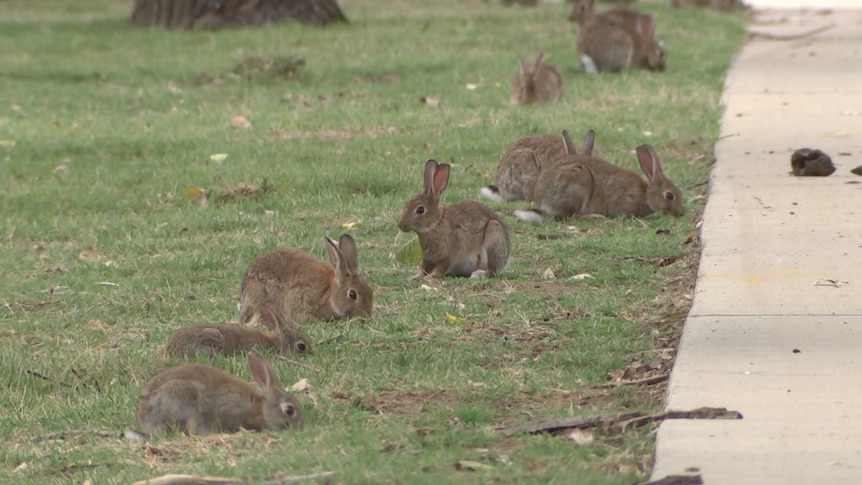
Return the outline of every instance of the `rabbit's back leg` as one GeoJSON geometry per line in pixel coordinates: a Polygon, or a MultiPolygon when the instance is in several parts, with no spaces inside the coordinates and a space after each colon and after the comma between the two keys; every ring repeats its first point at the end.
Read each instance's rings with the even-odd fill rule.
{"type": "Polygon", "coordinates": [[[509,252],[509,242],[505,227],[498,221],[492,220],[486,225],[484,237],[484,248],[486,264],[479,266],[481,270],[483,265],[492,273],[496,274],[502,272],[505,268],[508,262],[509,252]]]}
{"type": "Polygon", "coordinates": [[[181,431],[194,434],[195,423],[199,407],[199,395],[197,390],[191,382],[184,380],[171,380],[164,383],[153,393],[148,396],[143,397],[138,412],[138,419],[144,432],[165,431],[175,426],[181,431]]]}
{"type": "Polygon", "coordinates": [[[216,355],[222,353],[226,353],[225,344],[225,338],[221,331],[215,328],[203,328],[195,341],[192,349],[194,353],[207,353],[212,355],[216,355]]]}
{"type": "Polygon", "coordinates": [[[542,212],[548,215],[559,218],[565,218],[575,214],[583,213],[588,205],[593,194],[593,182],[590,170],[579,163],[560,167],[554,178],[542,180],[548,185],[543,185],[540,192],[543,198],[537,201],[537,205],[542,212]]]}
{"type": "Polygon", "coordinates": [[[238,323],[252,325],[257,322],[260,316],[259,309],[260,305],[265,301],[267,292],[264,283],[253,277],[246,276],[242,284],[239,304],[238,319],[238,323]]]}

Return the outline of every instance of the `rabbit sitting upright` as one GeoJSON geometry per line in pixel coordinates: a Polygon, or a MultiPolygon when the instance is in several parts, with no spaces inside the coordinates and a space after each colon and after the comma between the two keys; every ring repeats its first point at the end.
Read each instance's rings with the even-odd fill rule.
{"type": "Polygon", "coordinates": [[[242,428],[250,430],[279,429],[287,427],[300,428],[302,424],[299,402],[282,388],[277,373],[271,364],[250,352],[248,361],[260,391],[245,381],[209,365],[189,363],[166,369],[158,374],[145,385],[139,398],[137,417],[144,432],[164,431],[174,427],[190,435],[204,435],[221,432],[234,432],[242,428]]]}
{"type": "Polygon", "coordinates": [[[562,219],[574,215],[594,215],[614,216],[621,215],[646,216],[655,212],[663,212],[678,216],[685,213],[680,189],[665,176],[657,154],[650,145],[639,145],[636,150],[638,160],[646,178],[599,158],[577,154],[569,134],[564,131],[563,136],[569,155],[552,170],[542,172],[536,182],[534,200],[538,210],[516,211],[516,216],[524,220],[536,221],[541,219],[541,213],[562,219]]]}
{"type": "Polygon", "coordinates": [[[358,259],[356,245],[351,235],[341,234],[337,245],[327,237],[325,242],[329,257],[329,264],[318,260],[306,252],[295,248],[280,248],[264,253],[253,260],[247,268],[241,284],[239,311],[239,320],[242,324],[256,321],[264,302],[277,301],[287,321],[294,324],[314,319],[327,321],[357,316],[371,316],[373,305],[373,290],[363,279],[358,271],[358,259]]]}
{"type": "Polygon", "coordinates": [[[487,273],[496,274],[502,272],[507,264],[509,255],[509,238],[506,227],[495,212],[483,204],[473,201],[463,201],[444,206],[440,201],[441,195],[447,186],[451,167],[447,164],[439,164],[434,160],[427,160],[425,164],[423,192],[409,200],[404,207],[398,221],[400,231],[417,233],[422,253],[420,271],[415,277],[448,275],[463,276],[481,276],[487,273]]]}
{"type": "Polygon", "coordinates": [[[202,352],[212,354],[230,355],[238,353],[245,353],[255,349],[269,349],[282,355],[291,354],[305,354],[311,352],[311,340],[299,330],[290,326],[286,321],[278,303],[266,302],[259,309],[264,322],[273,330],[274,334],[267,334],[256,329],[233,325],[207,323],[184,326],[173,333],[166,342],[165,350],[168,355],[174,357],[183,357],[202,352]]]}
{"type": "Polygon", "coordinates": [[[549,65],[543,62],[543,53],[539,52],[532,63],[527,63],[519,53],[519,71],[513,79],[510,90],[510,96],[511,104],[547,103],[559,101],[562,96],[564,80],[563,74],[557,67],[549,65]]]}

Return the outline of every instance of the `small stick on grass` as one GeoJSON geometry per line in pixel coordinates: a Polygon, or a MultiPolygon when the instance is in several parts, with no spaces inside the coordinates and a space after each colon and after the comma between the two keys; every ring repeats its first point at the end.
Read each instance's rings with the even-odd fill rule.
{"type": "Polygon", "coordinates": [[[322,480],[326,483],[330,483],[336,472],[328,471],[307,475],[290,475],[283,473],[261,478],[244,477],[234,478],[203,475],[179,474],[170,474],[155,478],[136,482],[132,485],[175,485],[179,484],[202,485],[226,485],[244,483],[253,483],[271,485],[292,484],[315,480],[322,480]]]}
{"type": "Polygon", "coordinates": [[[640,379],[606,383],[593,386],[593,388],[600,389],[613,388],[630,385],[634,386],[643,385],[653,385],[664,381],[669,378],[669,374],[660,374],[662,375],[653,376],[640,379]]]}
{"type": "Polygon", "coordinates": [[[568,429],[585,429],[594,428],[606,430],[613,429],[621,430],[631,425],[636,426],[652,423],[658,423],[666,419],[742,419],[742,414],[736,411],[729,411],[725,408],[714,408],[705,407],[687,411],[668,411],[663,413],[652,415],[641,412],[620,413],[605,415],[582,417],[564,418],[538,421],[495,427],[490,430],[494,433],[506,436],[511,436],[517,434],[532,434],[545,433],[556,434],[568,429]]]}
{"type": "Polygon", "coordinates": [[[64,440],[85,435],[92,435],[100,438],[121,439],[133,439],[129,437],[132,433],[136,433],[142,436],[145,434],[134,430],[118,431],[90,430],[67,430],[44,435],[37,436],[30,438],[30,442],[35,442],[55,440],[64,440]]]}

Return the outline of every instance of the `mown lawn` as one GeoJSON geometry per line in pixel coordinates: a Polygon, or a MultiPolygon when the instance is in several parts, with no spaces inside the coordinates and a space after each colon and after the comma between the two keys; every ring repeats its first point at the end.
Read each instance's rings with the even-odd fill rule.
{"type": "MultiPolygon", "coordinates": [[[[392,483],[489,482],[631,484],[643,479],[650,469],[653,443],[650,429],[595,434],[593,444],[579,445],[562,435],[495,436],[487,427],[544,418],[661,409],[664,389],[660,385],[596,387],[606,383],[668,373],[690,297],[699,252],[697,233],[718,126],[723,75],[745,37],[743,13],[667,9],[663,0],[641,1],[636,6],[652,13],[669,61],[665,73],[582,74],[574,54],[575,27],[565,21],[566,6],[553,4],[527,9],[480,1],[341,0],[350,24],[318,28],[289,23],[262,29],[187,32],[129,29],[130,0],[7,0],[0,3],[0,338],[0,482],[127,483],[172,472],[243,476],[334,471],[336,483],[392,483]],[[163,368],[181,363],[161,353],[165,340],[179,325],[234,321],[241,274],[255,255],[279,246],[300,247],[325,260],[324,236],[335,238],[346,231],[357,239],[361,270],[376,292],[373,318],[304,326],[317,345],[311,356],[274,361],[285,384],[307,378],[312,390],[299,395],[305,415],[304,430],[192,437],[169,432],[137,443],[96,434],[136,427],[137,398],[144,383],[163,368]],[[535,226],[511,216],[527,203],[490,204],[510,227],[512,260],[503,276],[487,279],[409,280],[416,268],[394,257],[410,237],[398,234],[395,222],[405,201],[420,190],[423,163],[428,157],[454,165],[445,200],[479,199],[478,188],[493,181],[500,152],[520,135],[565,129],[579,137],[590,127],[598,131],[597,151],[609,160],[635,169],[634,146],[649,142],[659,152],[667,174],[683,188],[688,212],[682,217],[548,220],[535,226]],[[539,50],[566,74],[565,100],[555,105],[512,107],[507,94],[520,52],[530,56],[539,50]],[[296,74],[287,78],[266,68],[274,61],[293,57],[305,59],[296,74]],[[88,431],[66,439],[43,439],[47,434],[88,431]]],[[[251,380],[245,357],[212,359],[214,365],[251,380]]]]}

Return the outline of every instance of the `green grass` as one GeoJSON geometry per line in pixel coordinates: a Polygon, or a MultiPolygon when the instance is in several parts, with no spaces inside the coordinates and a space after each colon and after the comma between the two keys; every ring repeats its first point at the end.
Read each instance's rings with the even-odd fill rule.
{"type": "MultiPolygon", "coordinates": [[[[694,9],[670,10],[657,0],[637,4],[652,14],[668,54],[667,72],[587,76],[578,69],[573,48],[575,28],[564,20],[565,6],[546,4],[534,9],[508,8],[496,2],[341,1],[351,24],[317,28],[288,23],[269,28],[181,33],[131,29],[124,23],[133,2],[116,0],[10,0],[0,3],[0,249],[0,482],[126,483],[170,472],[201,472],[239,477],[335,470],[337,483],[501,482],[632,484],[648,474],[653,442],[648,429],[597,436],[594,445],[579,447],[563,436],[492,437],[483,427],[540,418],[662,408],[662,387],[595,389],[634,362],[650,362],[663,349],[673,349],[689,300],[699,248],[685,241],[696,234],[705,187],[685,188],[706,180],[717,135],[723,74],[744,37],[743,16],[694,9]],[[313,390],[302,397],[306,426],[301,432],[242,433],[201,438],[167,434],[136,444],[88,435],[64,441],[30,441],[31,437],[71,430],[120,430],[134,426],[139,389],[159,370],[175,363],[160,352],[168,335],[181,324],[234,320],[240,278],[249,260],[276,246],[296,246],[325,259],[324,236],[337,237],[346,221],[355,221],[361,268],[376,292],[374,318],[305,326],[317,344],[314,354],[298,362],[275,362],[285,384],[307,377],[313,390]],[[634,169],[633,147],[647,141],[659,152],[667,174],[684,188],[688,211],[684,217],[551,220],[534,227],[510,215],[526,203],[493,204],[510,228],[513,260],[501,278],[408,280],[415,270],[391,257],[406,239],[397,237],[396,219],[404,202],[420,190],[423,162],[429,157],[455,165],[445,200],[477,199],[478,187],[492,181],[500,151],[521,135],[566,129],[579,135],[594,127],[600,155],[634,169]],[[540,49],[567,75],[564,102],[549,106],[509,107],[508,88],[520,52],[529,55],[540,49]],[[230,71],[247,56],[303,56],[306,65],[291,79],[230,71]],[[238,183],[272,186],[257,196],[227,198],[238,183]],[[474,472],[456,468],[463,459],[488,465],[474,472]],[[248,118],[251,129],[231,125],[235,115],[248,118]],[[423,96],[440,100],[436,108],[422,103],[423,96]],[[672,264],[656,265],[657,258],[676,258],[672,264]]],[[[250,380],[244,357],[214,359],[213,364],[250,380]]]]}

